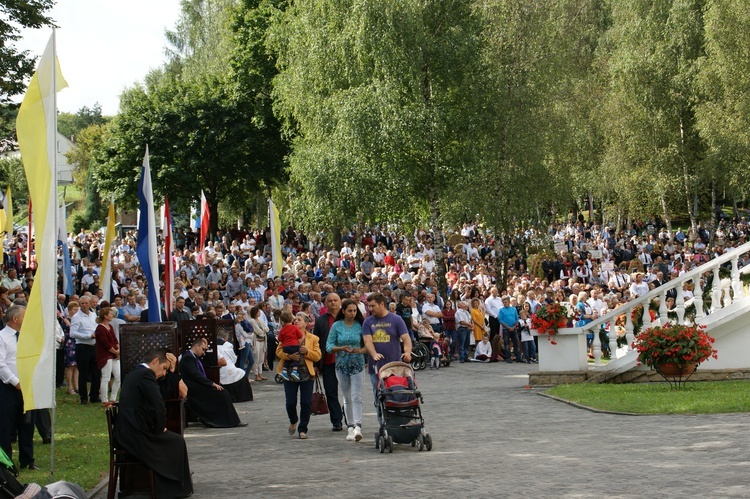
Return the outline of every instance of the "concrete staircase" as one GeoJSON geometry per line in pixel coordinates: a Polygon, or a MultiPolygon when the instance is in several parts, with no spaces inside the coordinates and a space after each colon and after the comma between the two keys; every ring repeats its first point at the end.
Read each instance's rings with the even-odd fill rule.
{"type": "MultiPolygon", "coordinates": [[[[652,324],[650,314],[644,313],[643,329],[670,321],[667,314],[674,311],[680,324],[693,323],[706,325],[706,330],[716,341],[714,345],[718,352],[718,359],[710,359],[701,364],[700,370],[725,371],[750,371],[750,313],[750,296],[742,281],[743,274],[750,273],[750,265],[739,270],[738,264],[740,256],[750,251],[750,242],[739,247],[667,283],[643,296],[633,300],[579,329],[579,334],[585,335],[589,331],[597,332],[603,326],[609,333],[609,350],[617,353],[616,358],[603,365],[601,361],[601,346],[598,334],[594,334],[594,366],[590,366],[584,376],[587,382],[601,383],[634,370],[644,371],[649,369],[638,365],[637,354],[631,346],[634,340],[632,314],[634,308],[641,306],[648,310],[653,299],[659,301],[659,312],[652,324]],[[695,282],[694,296],[695,318],[686,318],[686,311],[692,303],[686,304],[681,291],[685,282],[695,282]],[[617,350],[615,320],[623,314],[627,317],[625,328],[628,347],[617,350]],[[669,312],[666,307],[666,292],[674,288],[678,289],[675,310],[669,312]],[[711,305],[704,311],[703,291],[707,278],[712,275],[713,279],[710,293],[711,305]]],[[[546,371],[544,360],[541,356],[539,371],[546,371]]]]}

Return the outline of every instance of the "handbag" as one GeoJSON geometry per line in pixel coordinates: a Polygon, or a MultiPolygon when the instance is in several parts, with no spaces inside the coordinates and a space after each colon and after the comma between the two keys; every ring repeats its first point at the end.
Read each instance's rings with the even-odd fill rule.
{"type": "Polygon", "coordinates": [[[314,390],[311,401],[311,414],[316,415],[324,415],[329,413],[325,395],[320,382],[319,377],[315,378],[314,390]]]}

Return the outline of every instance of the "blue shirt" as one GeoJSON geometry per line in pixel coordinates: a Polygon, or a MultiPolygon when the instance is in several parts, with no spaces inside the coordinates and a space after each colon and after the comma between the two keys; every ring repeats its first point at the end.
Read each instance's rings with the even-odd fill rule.
{"type": "Polygon", "coordinates": [[[403,319],[390,311],[385,317],[379,318],[371,315],[366,318],[362,326],[362,336],[371,335],[376,352],[384,356],[381,361],[376,362],[370,357],[368,372],[372,374],[376,373],[376,369],[388,362],[401,361],[401,345],[400,338],[404,335],[408,335],[408,331],[403,319]]]}
{"type": "MultiPolygon", "coordinates": [[[[326,343],[326,352],[331,353],[334,347],[350,347],[359,349],[362,345],[362,326],[356,320],[351,326],[347,326],[343,320],[338,320],[332,325],[326,343]]],[[[364,370],[364,359],[363,354],[357,353],[350,353],[343,351],[338,351],[336,354],[335,365],[336,369],[344,374],[350,375],[359,373],[364,370]]]]}
{"type": "Polygon", "coordinates": [[[519,319],[519,317],[515,307],[509,305],[500,308],[498,315],[498,320],[504,327],[509,328],[514,328],[519,319]]]}

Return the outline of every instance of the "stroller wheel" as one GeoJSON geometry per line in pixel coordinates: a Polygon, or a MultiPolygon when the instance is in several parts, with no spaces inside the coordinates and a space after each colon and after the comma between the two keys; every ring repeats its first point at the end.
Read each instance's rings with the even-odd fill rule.
{"type": "Polygon", "coordinates": [[[417,442],[416,440],[412,440],[411,445],[413,447],[415,447],[417,442]]]}
{"type": "Polygon", "coordinates": [[[431,451],[432,449],[432,439],[430,434],[426,434],[424,438],[425,443],[427,451],[431,451]]]}
{"type": "Polygon", "coordinates": [[[423,436],[420,434],[417,439],[417,445],[418,451],[422,451],[423,450],[425,446],[423,436]]]}
{"type": "Polygon", "coordinates": [[[389,453],[393,453],[393,441],[391,436],[388,436],[387,439],[387,445],[389,453]]]}
{"type": "Polygon", "coordinates": [[[274,378],[275,382],[278,384],[282,384],[284,380],[280,374],[276,374],[274,378]]]}
{"type": "Polygon", "coordinates": [[[416,350],[412,352],[411,366],[415,371],[419,370],[423,360],[422,352],[418,349],[414,349],[416,350]]]}
{"type": "Polygon", "coordinates": [[[385,441],[384,437],[380,436],[378,439],[378,447],[381,454],[384,453],[385,449],[385,441]]]}

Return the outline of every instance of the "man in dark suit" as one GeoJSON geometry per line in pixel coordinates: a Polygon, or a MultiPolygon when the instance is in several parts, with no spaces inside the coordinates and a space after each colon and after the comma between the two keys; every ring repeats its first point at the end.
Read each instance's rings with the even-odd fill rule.
{"type": "Polygon", "coordinates": [[[208,348],[208,343],[204,337],[195,342],[189,350],[185,351],[179,363],[179,370],[183,381],[188,389],[188,395],[186,403],[201,419],[204,424],[211,427],[224,428],[243,426],[247,426],[247,422],[242,424],[229,395],[221,385],[213,382],[206,377],[205,370],[200,359],[208,348]]]}
{"type": "Polygon", "coordinates": [[[5,328],[0,331],[0,446],[8,458],[12,459],[12,443],[17,433],[20,467],[35,470],[39,470],[34,461],[33,445],[34,427],[34,411],[23,414],[23,397],[17,369],[17,342],[26,311],[25,307],[13,304],[7,311],[5,316],[6,324],[5,328]]]}
{"type": "Polygon", "coordinates": [[[144,356],[144,362],[138,366],[125,377],[120,395],[119,412],[114,427],[114,435],[116,442],[154,471],[154,485],[156,497],[187,497],[193,493],[193,489],[186,444],[184,438],[179,434],[166,430],[166,411],[157,379],[165,376],[169,365],[165,349],[152,349],[144,356]]]}
{"type": "MultiPolygon", "coordinates": [[[[329,415],[333,431],[342,431],[342,424],[343,416],[341,407],[338,397],[338,383],[335,370],[335,354],[324,353],[320,361],[316,362],[316,368],[323,377],[324,390],[326,395],[329,411],[329,415]]],[[[327,313],[322,315],[316,319],[313,331],[314,335],[318,336],[320,345],[325,345],[329,334],[330,328],[335,321],[341,307],[341,301],[339,296],[335,293],[329,293],[326,297],[324,303],[327,309],[327,313]]]]}
{"type": "Polygon", "coordinates": [[[235,304],[231,303],[228,306],[228,312],[221,317],[222,320],[230,320],[234,322],[236,317],[236,308],[235,304]]]}
{"type": "MultiPolygon", "coordinates": [[[[140,315],[140,323],[147,323],[149,322],[148,317],[148,309],[143,309],[140,315]]],[[[160,310],[161,320],[162,322],[166,322],[169,320],[163,307],[160,310]]]]}

